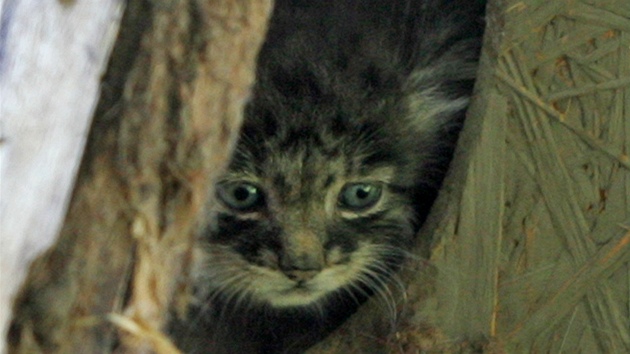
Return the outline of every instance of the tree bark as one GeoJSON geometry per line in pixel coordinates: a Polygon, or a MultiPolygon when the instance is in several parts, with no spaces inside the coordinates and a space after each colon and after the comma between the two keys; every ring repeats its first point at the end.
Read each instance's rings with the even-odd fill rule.
{"type": "Polygon", "coordinates": [[[152,1],[134,0],[128,4],[118,40],[113,53],[70,209],[58,242],[52,250],[35,262],[16,305],[14,322],[9,336],[13,352],[157,352],[168,353],[178,351],[161,332],[174,308],[185,306],[189,289],[188,274],[193,257],[194,236],[201,218],[206,217],[206,204],[212,192],[212,182],[225,165],[241,121],[242,109],[254,77],[255,58],[263,37],[272,2],[264,0],[240,1],[156,0],[152,1]]]}

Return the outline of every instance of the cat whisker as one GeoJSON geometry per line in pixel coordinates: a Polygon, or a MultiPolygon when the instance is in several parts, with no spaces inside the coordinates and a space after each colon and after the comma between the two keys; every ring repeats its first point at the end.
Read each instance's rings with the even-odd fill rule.
{"type": "Polygon", "coordinates": [[[397,317],[396,305],[396,301],[394,296],[387,286],[387,280],[383,278],[383,276],[380,271],[375,271],[372,269],[368,269],[365,273],[373,290],[382,298],[386,306],[391,318],[394,319],[397,317]]]}

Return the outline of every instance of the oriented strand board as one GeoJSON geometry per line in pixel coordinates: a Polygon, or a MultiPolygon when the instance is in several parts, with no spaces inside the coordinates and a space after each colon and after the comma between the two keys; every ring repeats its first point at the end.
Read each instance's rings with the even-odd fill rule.
{"type": "Polygon", "coordinates": [[[574,1],[532,2],[514,3],[505,14],[506,32],[505,43],[500,46],[496,71],[497,85],[509,102],[507,151],[510,164],[504,185],[507,196],[501,257],[504,261],[499,270],[496,335],[503,339],[513,351],[619,353],[630,351],[630,271],[630,103],[630,4],[626,1],[574,1]]]}

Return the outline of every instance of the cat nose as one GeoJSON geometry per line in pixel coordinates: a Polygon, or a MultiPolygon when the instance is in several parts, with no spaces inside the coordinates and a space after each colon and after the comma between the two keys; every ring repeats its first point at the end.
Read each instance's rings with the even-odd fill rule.
{"type": "Polygon", "coordinates": [[[299,256],[287,254],[281,259],[281,268],[284,274],[290,279],[299,282],[305,282],[315,277],[322,269],[322,264],[317,256],[304,253],[299,256]]]}

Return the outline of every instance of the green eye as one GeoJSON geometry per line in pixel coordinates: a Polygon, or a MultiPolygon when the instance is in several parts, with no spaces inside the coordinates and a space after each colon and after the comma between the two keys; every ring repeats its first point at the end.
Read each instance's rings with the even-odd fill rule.
{"type": "Polygon", "coordinates": [[[382,193],[382,188],[380,184],[360,183],[355,183],[353,184],[347,184],[340,193],[339,198],[339,204],[341,207],[349,210],[358,211],[364,210],[375,205],[379,200],[382,193]]]}
{"type": "Polygon", "coordinates": [[[226,206],[239,211],[251,211],[263,205],[264,199],[261,190],[255,185],[245,182],[228,182],[226,183],[220,183],[217,187],[217,194],[219,198],[226,206]]]}

